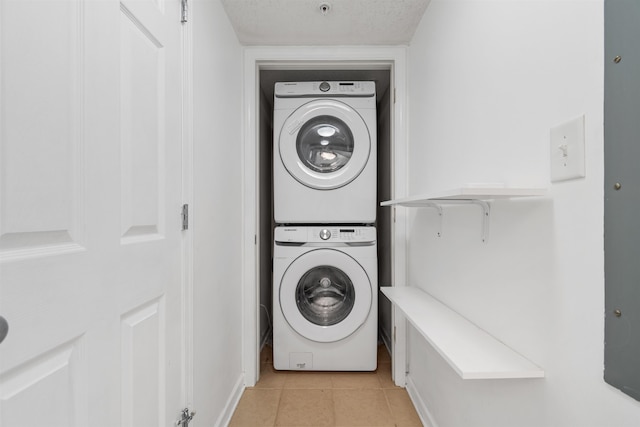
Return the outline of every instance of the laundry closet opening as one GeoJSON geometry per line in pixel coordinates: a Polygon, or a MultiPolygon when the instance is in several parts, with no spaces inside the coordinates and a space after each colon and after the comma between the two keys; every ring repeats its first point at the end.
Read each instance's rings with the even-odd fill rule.
{"type": "MultiPolygon", "coordinates": [[[[258,128],[258,140],[257,144],[258,164],[257,184],[258,194],[258,237],[259,323],[259,350],[272,342],[273,296],[273,272],[274,229],[276,225],[273,212],[273,167],[274,155],[279,155],[274,150],[274,130],[273,125],[274,103],[274,86],[276,82],[335,81],[374,81],[376,88],[376,131],[377,159],[376,170],[377,184],[376,217],[378,268],[378,286],[391,286],[392,270],[392,210],[378,206],[380,201],[392,199],[392,178],[393,152],[392,148],[394,92],[392,82],[391,63],[367,64],[365,69],[362,64],[313,64],[261,65],[258,70],[259,92],[256,97],[259,103],[257,122],[258,128]]],[[[374,289],[378,294],[378,339],[386,345],[387,349],[391,349],[391,307],[387,299],[380,295],[379,289],[374,289]]]]}

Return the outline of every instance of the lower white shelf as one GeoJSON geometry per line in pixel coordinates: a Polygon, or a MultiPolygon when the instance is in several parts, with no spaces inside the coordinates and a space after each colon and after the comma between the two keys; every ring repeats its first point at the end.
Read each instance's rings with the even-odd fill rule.
{"type": "Polygon", "coordinates": [[[382,287],[381,290],[393,304],[463,379],[495,379],[540,378],[544,377],[544,371],[539,367],[510,348],[427,293],[415,287],[382,287]]]}

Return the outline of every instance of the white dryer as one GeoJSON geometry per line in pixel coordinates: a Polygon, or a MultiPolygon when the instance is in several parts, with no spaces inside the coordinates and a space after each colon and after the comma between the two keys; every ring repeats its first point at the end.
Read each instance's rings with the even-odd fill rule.
{"type": "Polygon", "coordinates": [[[376,154],[377,150],[375,82],[363,82],[326,81],[322,82],[279,82],[274,85],[274,214],[276,224],[307,223],[348,223],[371,224],[376,220],[376,154]]]}
{"type": "Polygon", "coordinates": [[[329,227],[284,227],[275,228],[273,300],[273,357],[275,370],[352,371],[371,371],[377,368],[377,298],[378,294],[377,273],[376,229],[372,227],[333,226],[329,227]]]}

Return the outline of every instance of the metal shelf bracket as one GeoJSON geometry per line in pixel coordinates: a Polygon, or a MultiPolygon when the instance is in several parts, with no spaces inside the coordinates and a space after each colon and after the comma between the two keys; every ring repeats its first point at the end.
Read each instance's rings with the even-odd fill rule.
{"type": "Polygon", "coordinates": [[[436,209],[438,214],[438,220],[437,237],[442,237],[442,226],[443,210],[439,203],[432,202],[426,201],[421,205],[424,207],[430,207],[436,209]]]}
{"type": "Polygon", "coordinates": [[[490,215],[490,206],[488,202],[479,199],[470,200],[472,203],[480,206],[482,210],[482,233],[481,238],[483,243],[487,243],[489,235],[490,215]]]}
{"type": "MultiPolygon", "coordinates": [[[[433,202],[425,202],[424,205],[427,203],[440,204],[474,204],[479,206],[482,210],[482,222],[481,239],[483,243],[487,243],[489,235],[490,213],[490,204],[484,200],[476,199],[433,199],[433,202]]],[[[442,217],[442,209],[438,206],[440,210],[440,220],[442,217]]]]}

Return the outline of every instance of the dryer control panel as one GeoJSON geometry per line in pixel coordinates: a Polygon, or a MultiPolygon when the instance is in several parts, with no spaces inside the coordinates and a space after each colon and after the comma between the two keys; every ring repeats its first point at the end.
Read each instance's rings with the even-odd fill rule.
{"type": "Polygon", "coordinates": [[[358,243],[376,242],[376,228],[371,226],[345,226],[331,225],[329,226],[314,226],[302,227],[288,226],[276,227],[274,235],[275,242],[288,243],[353,243],[360,242],[358,243]]]}
{"type": "Polygon", "coordinates": [[[316,81],[312,82],[279,82],[275,83],[274,91],[275,97],[285,98],[290,97],[321,97],[325,96],[364,97],[371,97],[376,95],[375,82],[371,81],[316,81]]]}

